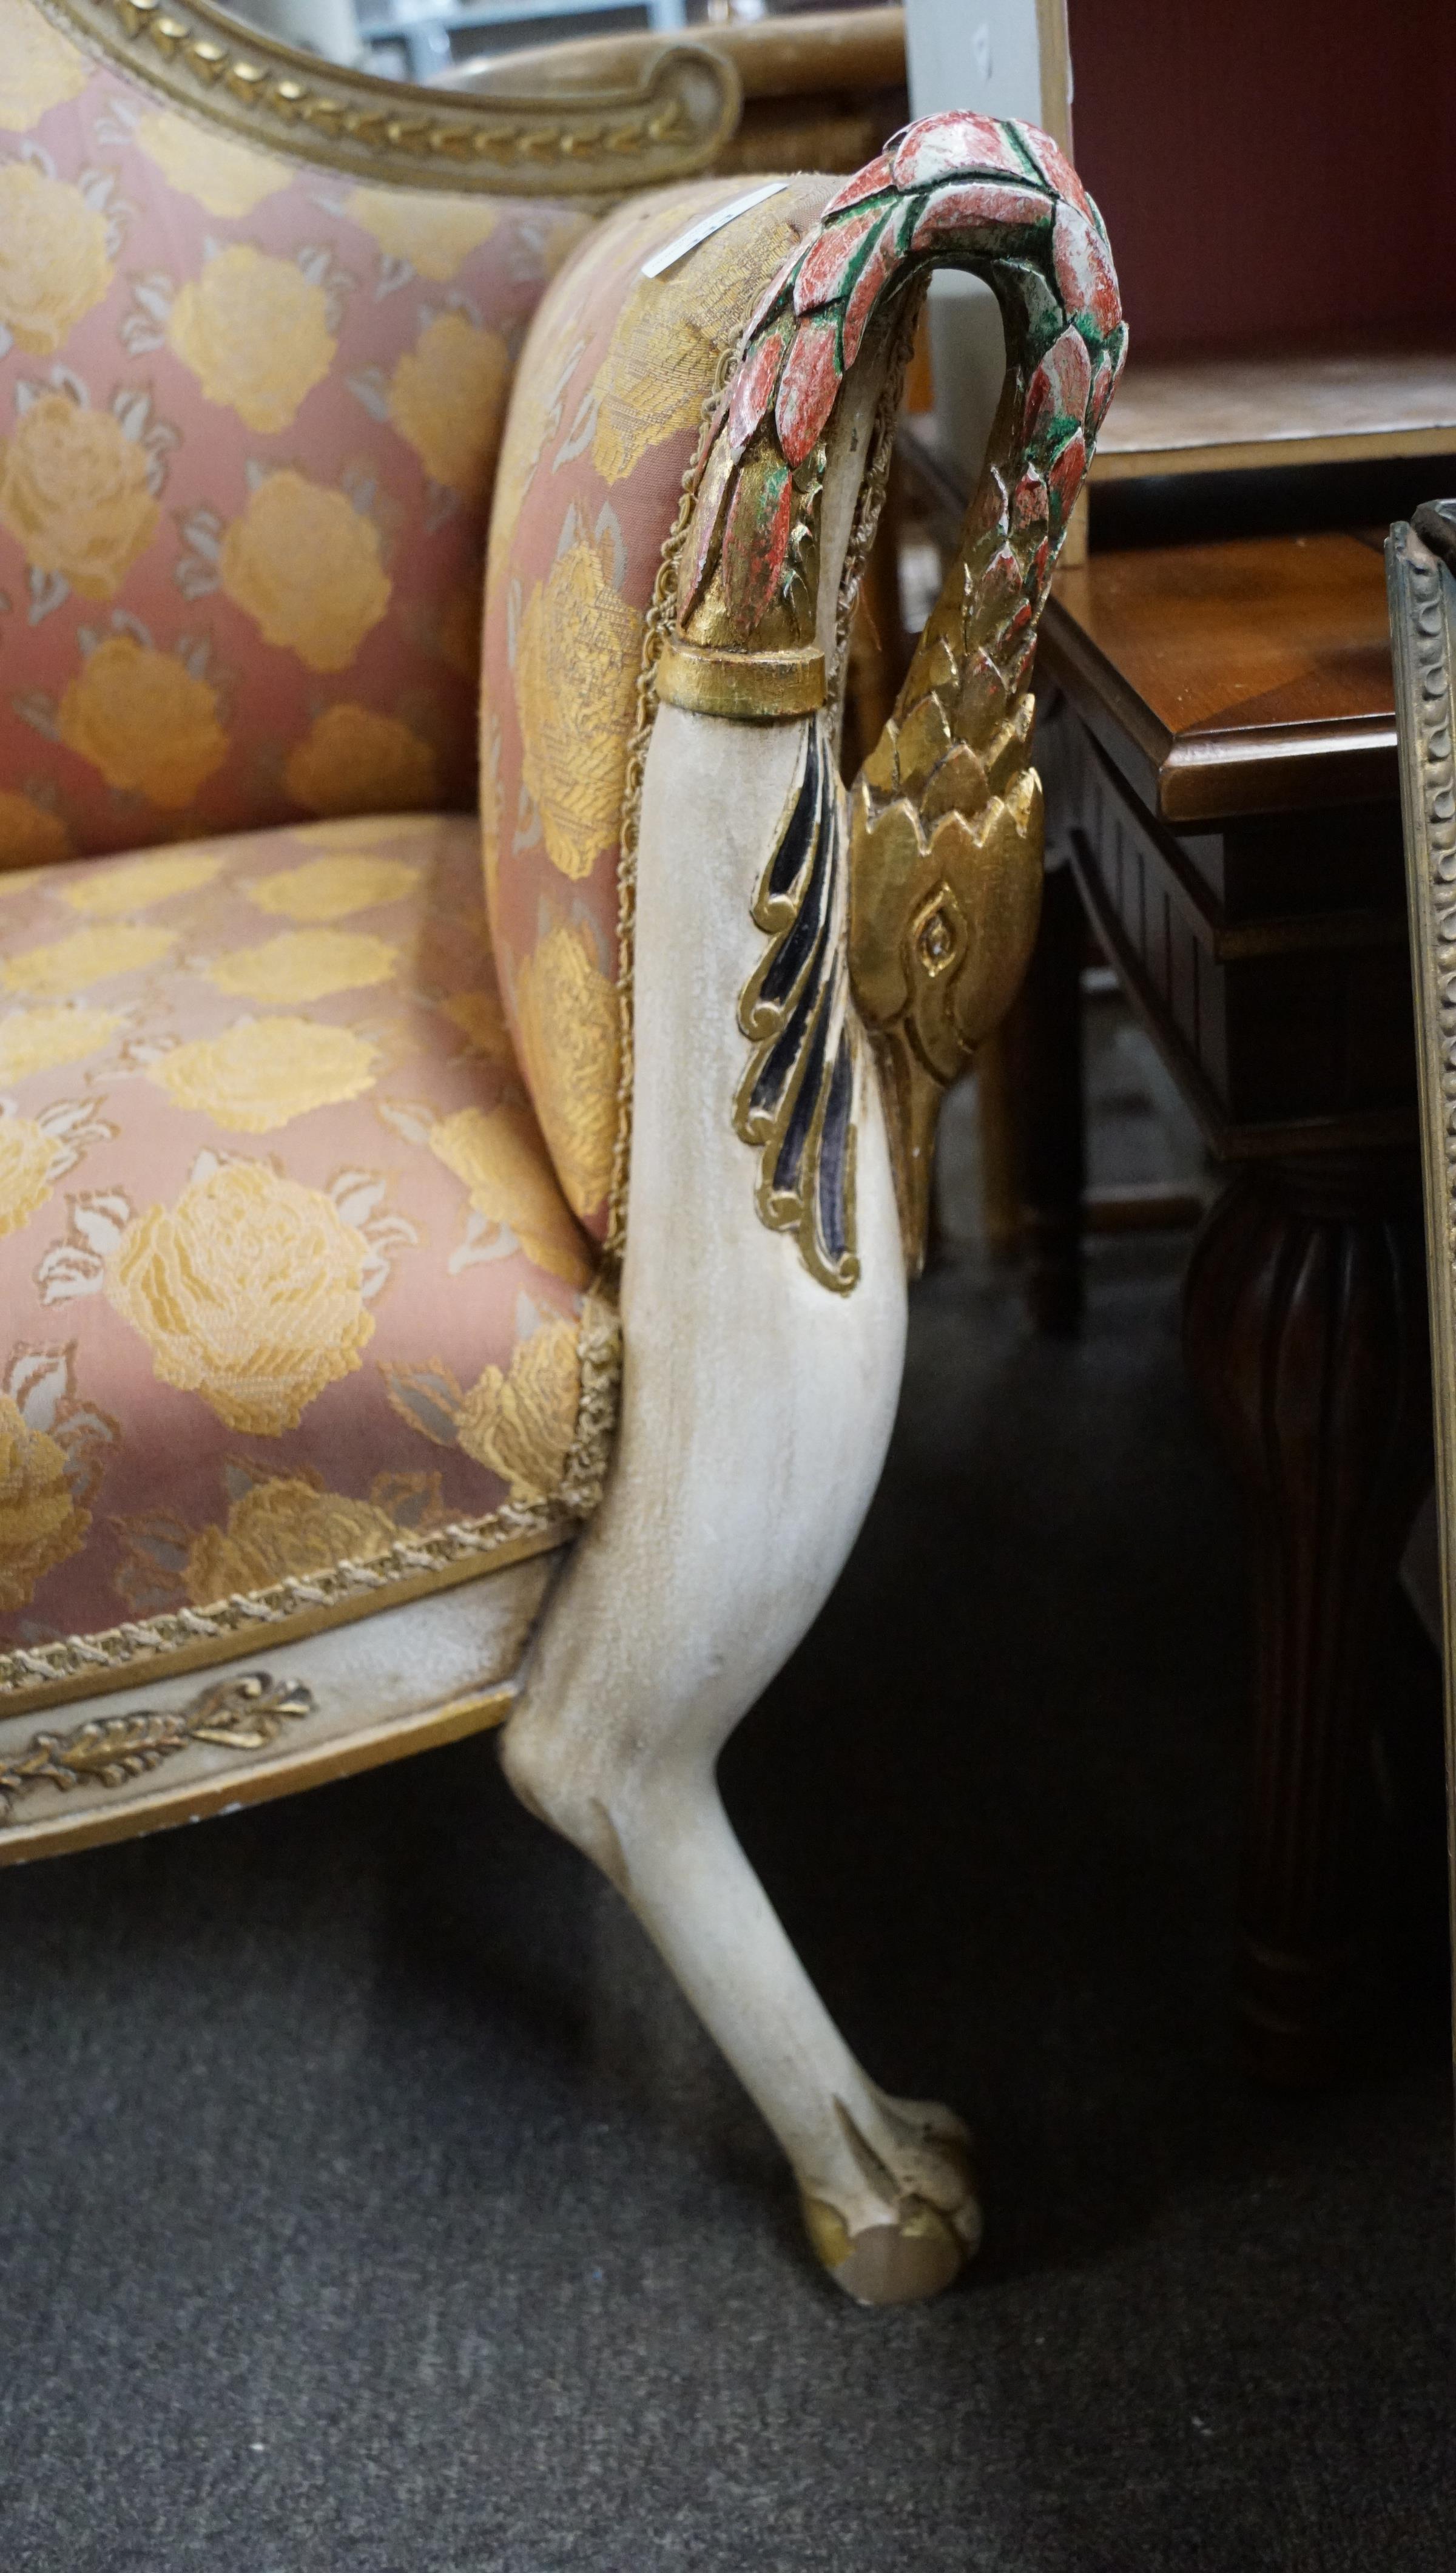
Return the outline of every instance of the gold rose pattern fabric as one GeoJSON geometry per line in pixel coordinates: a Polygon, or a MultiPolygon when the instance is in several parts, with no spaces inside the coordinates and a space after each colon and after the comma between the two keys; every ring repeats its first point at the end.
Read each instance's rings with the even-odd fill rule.
{"type": "Polygon", "coordinates": [[[578,1426],[581,1316],[594,1257],[562,1194],[516,1070],[491,967],[474,818],[383,814],[0,875],[0,1691],[16,1684],[17,1657],[310,1577],[342,1562],[390,1565],[393,1550],[446,1528],[518,1540],[526,1508],[547,1536],[578,1426]]]}
{"type": "Polygon", "coordinates": [[[590,219],[560,206],[355,185],[210,133],[74,48],[28,0],[0,2],[0,868],[321,816],[387,809],[467,809],[474,801],[479,605],[489,493],[516,355],[540,293],[590,219]]]}
{"type": "MultiPolygon", "coordinates": [[[[566,1199],[593,1239],[604,1239],[618,1118],[618,854],[629,751],[636,723],[647,611],[715,380],[768,282],[815,222],[835,183],[801,178],[730,221],[656,280],[642,276],[643,263],[708,213],[743,195],[742,180],[697,182],[642,198],[597,228],[547,291],[521,358],[502,446],[491,519],[484,630],[481,800],[488,905],[502,994],[518,1057],[566,1199]]],[[[684,863],[695,859],[690,817],[684,817],[684,863]]]]}

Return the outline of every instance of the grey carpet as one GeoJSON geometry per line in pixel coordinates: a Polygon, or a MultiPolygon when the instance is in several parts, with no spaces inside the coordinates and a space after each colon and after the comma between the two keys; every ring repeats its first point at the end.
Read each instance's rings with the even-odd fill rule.
{"type": "Polygon", "coordinates": [[[1076,1349],[1031,1342],[1009,1285],[964,1254],[917,1290],[910,1375],[892,1463],[859,1548],[815,1631],[732,1746],[726,1784],[739,1827],[833,2006],[879,2078],[961,2103],[977,2126],[990,2234],[974,2281],[934,2308],[874,2317],[851,2309],[809,2266],[779,2158],[614,1896],[508,1800],[487,1740],[190,1833],[10,1873],[0,1886],[0,2573],[1449,2573],[1456,2516],[1449,2082],[1438,2020],[1398,2011],[1364,2079],[1318,2102],[1277,2102],[1240,2086],[1225,2011],[1244,1634],[1232,1504],[1183,1386],[1176,1342],[1177,1245],[1102,1250],[1088,1336],[1076,1349]]]}

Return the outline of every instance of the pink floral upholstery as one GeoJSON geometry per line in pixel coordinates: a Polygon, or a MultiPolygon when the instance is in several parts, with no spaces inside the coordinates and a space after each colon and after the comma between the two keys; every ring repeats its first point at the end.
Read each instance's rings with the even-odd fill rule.
{"type": "Polygon", "coordinates": [[[578,1324],[593,1259],[563,1200],[514,1072],[485,942],[477,826],[470,818],[385,815],[0,877],[0,1692],[35,1674],[16,1654],[158,1618],[157,1646],[178,1642],[177,1614],[349,1563],[372,1566],[371,1607],[434,1546],[434,1570],[479,1570],[493,1548],[559,1537],[580,1393],[578,1324]]]}
{"type": "Polygon", "coordinates": [[[638,200],[598,230],[544,309],[513,391],[517,348],[546,280],[588,221],[562,208],[354,187],[195,127],[66,43],[26,0],[0,4],[0,1700],[83,1651],[133,1667],[266,1595],[273,1627],[323,1581],[341,1614],[479,1568],[502,1548],[555,1542],[590,1497],[611,1403],[583,1404],[583,1373],[611,1377],[589,1294],[617,1128],[617,853],[647,608],[712,384],[768,279],[816,218],[833,182],[796,180],[650,282],[641,261],[740,188],[712,181],[638,200]],[[472,790],[482,523],[508,399],[511,417],[493,525],[484,684],[486,879],[506,976],[497,995],[480,892],[480,831],[444,811],[472,790]]]}
{"type": "Polygon", "coordinates": [[[474,788],[479,596],[485,513],[518,344],[546,281],[590,220],[559,205],[354,185],[192,124],[113,68],[79,53],[28,0],[0,2],[0,867],[362,809],[469,806],[474,788]]]}
{"type": "Polygon", "coordinates": [[[818,217],[836,182],[806,177],[737,217],[656,280],[642,276],[642,263],[709,210],[743,195],[742,182],[704,181],[634,201],[585,243],[547,295],[528,341],[512,398],[491,522],[484,647],[482,803],[488,906],[503,995],[520,1062],[566,1197],[593,1237],[604,1238],[618,1113],[617,947],[619,830],[648,605],[716,376],[770,278],[818,217]]]}

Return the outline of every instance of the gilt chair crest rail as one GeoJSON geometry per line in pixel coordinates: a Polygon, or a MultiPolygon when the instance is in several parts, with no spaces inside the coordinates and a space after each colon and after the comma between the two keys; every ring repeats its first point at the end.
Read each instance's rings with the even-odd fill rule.
{"type": "Polygon", "coordinates": [[[711,164],[738,122],[742,87],[731,62],[692,45],[662,46],[645,61],[637,84],[596,88],[591,95],[513,95],[508,99],[433,91],[325,62],[240,23],[204,0],[37,0],[54,24],[141,80],[170,105],[199,116],[228,134],[358,178],[458,192],[477,188],[493,194],[607,197],[685,177],[711,164]]]}

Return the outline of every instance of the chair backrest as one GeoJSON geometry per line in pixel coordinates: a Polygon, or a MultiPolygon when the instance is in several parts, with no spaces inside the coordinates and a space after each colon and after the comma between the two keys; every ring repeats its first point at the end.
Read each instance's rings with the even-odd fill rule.
{"type": "Polygon", "coordinates": [[[519,344],[548,279],[594,218],[604,189],[671,175],[709,158],[734,110],[732,77],[699,64],[678,84],[670,58],[651,89],[587,117],[557,101],[454,102],[310,62],[200,5],[160,18],[84,0],[0,0],[0,867],[257,827],[307,815],[470,804],[474,795],[480,575],[496,454],[519,344]]]}

